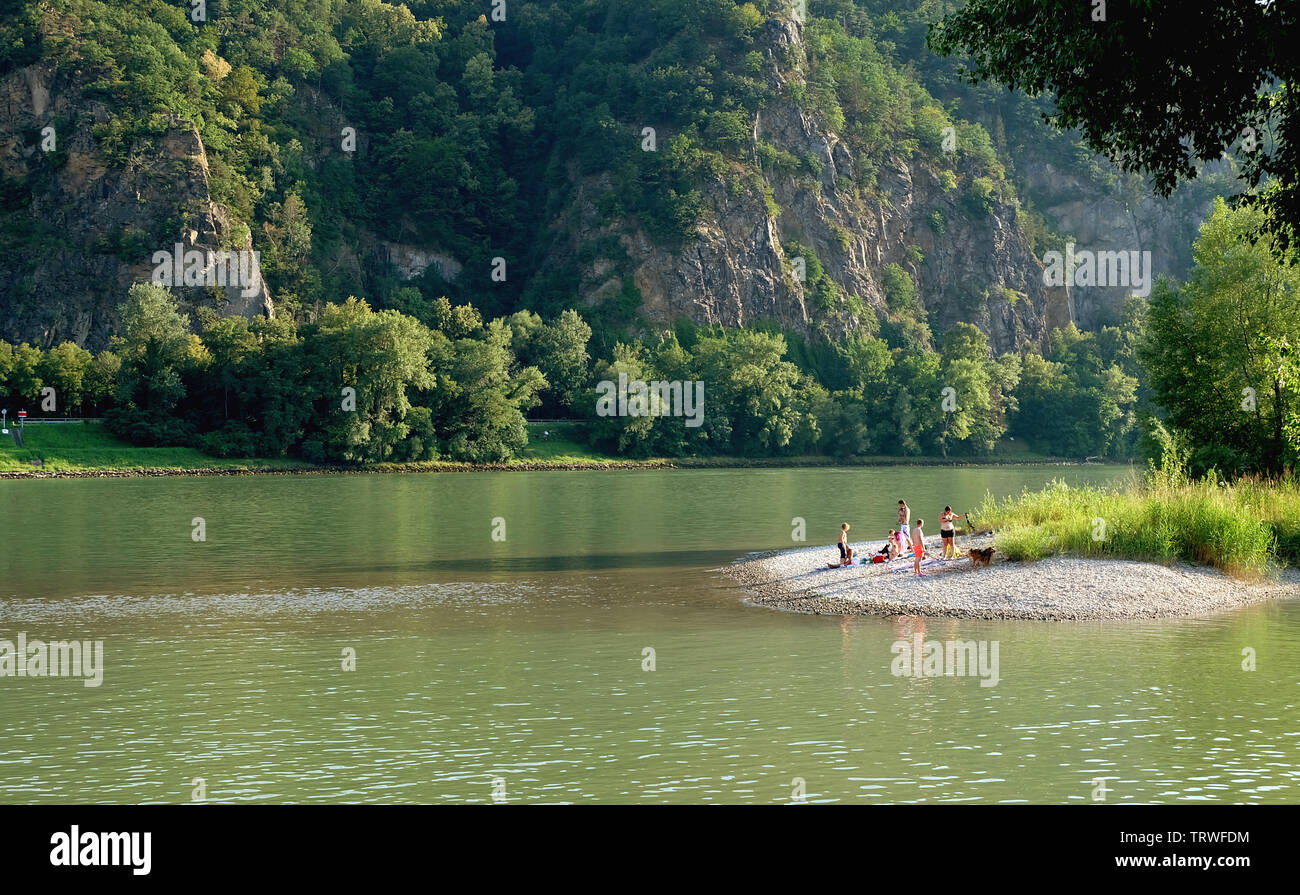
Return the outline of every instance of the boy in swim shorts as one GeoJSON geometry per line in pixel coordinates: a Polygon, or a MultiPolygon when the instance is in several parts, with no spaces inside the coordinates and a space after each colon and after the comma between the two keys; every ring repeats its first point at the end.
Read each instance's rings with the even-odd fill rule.
{"type": "Polygon", "coordinates": [[[842,566],[850,565],[852,561],[853,551],[847,541],[847,533],[850,527],[849,523],[843,523],[840,531],[838,543],[842,566]]]}
{"type": "Polygon", "coordinates": [[[924,519],[918,519],[916,526],[916,536],[913,542],[914,560],[914,571],[916,576],[921,577],[926,577],[921,571],[920,566],[925,550],[923,542],[924,535],[923,531],[924,519]]]}

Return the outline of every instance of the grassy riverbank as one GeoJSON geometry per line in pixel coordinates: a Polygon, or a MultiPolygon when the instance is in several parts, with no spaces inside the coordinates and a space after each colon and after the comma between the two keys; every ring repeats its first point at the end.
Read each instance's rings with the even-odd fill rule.
{"type": "Polygon", "coordinates": [[[998,549],[1011,560],[1035,560],[1057,554],[1135,559],[1166,563],[1184,561],[1213,566],[1237,577],[1254,578],[1271,575],[1280,565],[1300,565],[1300,482],[1273,483],[1250,481],[1226,484],[1213,481],[1171,482],[1157,476],[1122,489],[1071,487],[1059,481],[1044,489],[997,501],[990,494],[974,515],[975,527],[995,529],[998,549]]]}
{"type": "Polygon", "coordinates": [[[281,472],[423,472],[493,470],[703,468],[766,468],[872,466],[921,466],[1058,464],[1076,462],[1037,455],[1018,449],[1002,457],[958,458],[865,456],[846,459],[820,456],[769,458],[718,457],[691,457],[634,459],[598,452],[582,441],[581,424],[565,423],[530,426],[530,443],[520,457],[503,463],[480,465],[449,461],[430,461],[414,463],[383,463],[362,467],[323,466],[290,459],[212,457],[189,447],[137,447],[111,436],[99,423],[34,423],[22,429],[23,446],[19,446],[8,436],[0,437],[0,476],[157,475],[194,475],[281,472]]]}
{"type": "Polygon", "coordinates": [[[101,471],[131,472],[148,469],[207,471],[223,469],[252,470],[277,470],[309,467],[304,463],[279,459],[235,459],[211,457],[191,447],[138,447],[117,439],[97,423],[36,423],[21,429],[22,447],[18,446],[9,435],[0,436],[0,473],[50,474],[101,471]]]}

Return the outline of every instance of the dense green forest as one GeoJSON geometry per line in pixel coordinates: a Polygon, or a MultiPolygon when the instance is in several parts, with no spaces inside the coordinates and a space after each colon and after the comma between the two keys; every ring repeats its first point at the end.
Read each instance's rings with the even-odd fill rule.
{"type": "Polygon", "coordinates": [[[990,356],[987,340],[977,328],[963,323],[945,333],[939,352],[909,353],[867,336],[816,348],[765,329],[701,329],[686,324],[651,341],[619,342],[608,360],[589,358],[590,327],[571,309],[548,321],[527,310],[486,322],[472,306],[434,302],[432,327],[394,309],[375,310],[359,299],[325,306],[313,322],[205,316],[196,335],[164,287],[137,284],[123,309],[124,333],[97,356],[68,342],[45,350],[0,342],[0,388],[9,393],[6,405],[39,407],[43,388],[52,387],[60,413],[104,413],[112,430],[141,445],[193,444],[219,456],[301,456],[312,461],[454,460],[495,461],[511,458],[526,445],[525,411],[587,420],[595,446],[632,457],[700,455],[764,456],[898,454],[986,455],[1006,432],[1033,432],[1053,454],[1123,456],[1133,447],[1137,383],[1134,352],[1135,328],[1109,328],[1099,336],[1072,329],[1058,332],[1048,357],[990,356]],[[678,416],[599,416],[594,385],[622,374],[630,380],[704,382],[706,405],[699,427],[678,416]],[[1055,416],[1050,428],[1039,424],[1044,411],[1055,416]],[[1018,412],[1018,393],[1025,395],[1026,413],[1018,412]]]}
{"type": "MultiPolygon", "coordinates": [[[[61,412],[104,414],[113,430],[140,444],[192,444],[218,456],[296,456],[318,461],[510,458],[526,444],[525,414],[586,420],[593,445],[628,456],[987,455],[1010,437],[1047,456],[1131,457],[1178,432],[1201,435],[1170,389],[1169,340],[1183,340],[1167,309],[1192,294],[1166,285],[1148,310],[1139,299],[1094,333],[1059,328],[1037,349],[995,355],[983,331],[964,322],[938,332],[905,268],[885,266],[886,312],[853,309],[864,325],[843,339],[757,322],[740,329],[648,325],[617,239],[586,245],[583,257],[561,259],[553,228],[563,184],[590,174],[604,186],[594,200],[604,219],[633,218],[665,250],[679,246],[701,217],[701,184],[717,177],[763,189],[763,171],[816,172],[820,161],[761,144],[746,153],[756,111],[772,98],[758,29],[789,5],[775,0],[572,0],[511,3],[499,22],[490,3],[440,0],[393,5],[376,0],[210,0],[199,22],[188,5],[157,0],[49,0],[19,5],[0,28],[0,74],[41,61],[103,102],[94,138],[118,162],[134,142],[193,121],[207,151],[211,194],[247,230],[278,308],[273,321],[184,311],[162,287],[138,285],[122,296],[121,329],[107,350],[94,355],[74,344],[0,346],[0,401],[35,411],[47,386],[55,388],[61,412]],[[703,381],[708,409],[698,428],[676,417],[597,417],[594,385],[621,375],[640,380],[703,381]],[[341,263],[360,235],[439,246],[478,276],[445,278],[438,264],[403,282],[389,266],[341,263]],[[596,304],[575,303],[579,269],[597,254],[624,275],[624,290],[596,304]],[[641,151],[641,124],[663,136],[660,152],[641,151]],[[505,258],[514,274],[489,276],[505,258]]],[[[1137,190],[1040,118],[1046,102],[959,81],[954,62],[924,50],[925,26],[958,5],[952,3],[812,0],[805,28],[813,68],[790,98],[841,133],[854,154],[854,188],[873,194],[878,170],[895,156],[923,159],[978,217],[996,202],[1014,203],[1039,252],[1063,241],[1037,211],[1011,160],[1067,159],[1107,190],[1137,190]],[[948,127],[960,151],[942,150],[948,127]]],[[[1294,459],[1294,382],[1281,372],[1259,394],[1274,447],[1267,455],[1237,447],[1202,459],[1243,469],[1271,468],[1294,459]]],[[[38,183],[5,178],[0,185],[0,249],[17,257],[57,245],[59,234],[25,224],[38,183]]],[[[184,208],[149,231],[114,232],[103,250],[128,256],[171,241],[184,208]]],[[[827,310],[850,301],[824,273],[814,252],[798,243],[814,302],[827,310]]],[[[57,151],[40,162],[53,172],[67,157],[57,151]]]]}

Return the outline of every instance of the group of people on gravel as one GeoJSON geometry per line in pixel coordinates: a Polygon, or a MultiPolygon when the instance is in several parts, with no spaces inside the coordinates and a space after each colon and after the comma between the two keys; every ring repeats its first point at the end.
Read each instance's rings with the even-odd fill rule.
{"type": "MultiPolygon", "coordinates": [[[[914,574],[919,577],[925,577],[920,565],[926,554],[924,542],[924,520],[919,518],[915,521],[915,533],[911,521],[911,509],[904,499],[898,502],[898,528],[890,530],[887,541],[872,557],[871,562],[887,562],[909,552],[913,555],[914,574]]],[[[956,558],[954,520],[969,517],[968,513],[956,515],[951,506],[945,506],[939,518],[943,560],[956,558]]],[[[855,551],[849,543],[850,524],[846,522],[842,524],[839,536],[840,567],[852,565],[855,551]]]]}

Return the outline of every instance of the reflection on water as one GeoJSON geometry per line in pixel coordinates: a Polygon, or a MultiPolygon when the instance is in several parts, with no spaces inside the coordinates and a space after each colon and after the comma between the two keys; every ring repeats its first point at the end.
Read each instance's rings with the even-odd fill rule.
{"type": "Polygon", "coordinates": [[[752,607],[716,568],[742,553],[788,543],[792,516],[807,518],[810,538],[832,543],[840,517],[887,529],[895,490],[913,502],[971,502],[985,489],[1018,490],[1015,470],[890,470],[864,482],[838,470],[667,472],[601,475],[398,476],[210,481],[22,483],[22,490],[0,486],[6,547],[0,637],[103,638],[106,679],[98,689],[64,678],[0,678],[0,802],[180,802],[202,777],[210,801],[487,802],[499,777],[510,801],[784,802],[802,778],[810,802],[1086,802],[1101,777],[1113,802],[1295,802],[1300,738],[1300,603],[1259,606],[1210,619],[1078,624],[800,616],[752,607]],[[998,640],[1001,681],[985,689],[976,677],[894,677],[890,644],[917,634],[933,640],[998,640]],[[208,519],[210,543],[185,543],[194,515],[208,519]],[[490,542],[490,519],[507,518],[510,540],[490,542]],[[1245,647],[1256,650],[1257,671],[1241,670],[1245,647]],[[342,670],[347,650],[355,651],[356,671],[342,670]],[[647,648],[654,650],[654,671],[643,670],[647,648]]]}

